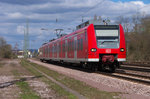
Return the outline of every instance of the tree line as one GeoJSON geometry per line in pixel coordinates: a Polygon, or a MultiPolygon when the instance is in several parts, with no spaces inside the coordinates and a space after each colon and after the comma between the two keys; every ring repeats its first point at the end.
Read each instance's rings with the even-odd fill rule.
{"type": "Polygon", "coordinates": [[[13,54],[12,53],[12,48],[10,44],[7,44],[6,40],[2,37],[0,37],[0,58],[12,58],[13,54]]]}
{"type": "Polygon", "coordinates": [[[138,13],[134,15],[132,16],[134,17],[127,17],[119,16],[117,21],[116,22],[116,23],[121,24],[122,24],[125,32],[126,41],[127,53],[127,60],[130,61],[138,61],[145,62],[150,61],[150,16],[146,16],[142,14],[138,13]]]}

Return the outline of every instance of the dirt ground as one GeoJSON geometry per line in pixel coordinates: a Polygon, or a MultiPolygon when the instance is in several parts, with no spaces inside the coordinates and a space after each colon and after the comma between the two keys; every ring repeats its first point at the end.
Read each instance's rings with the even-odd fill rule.
{"type": "MultiPolygon", "coordinates": [[[[29,77],[33,77],[34,75],[33,76],[30,72],[20,65],[20,60],[8,60],[4,59],[6,60],[0,60],[0,99],[16,99],[20,98],[20,94],[22,93],[20,88],[14,83],[15,84],[9,83],[7,82],[12,82],[17,79],[27,77],[25,78],[29,77]]],[[[29,85],[32,90],[39,96],[42,98],[40,99],[57,99],[56,94],[54,94],[53,90],[50,89],[48,85],[43,82],[38,78],[33,79],[28,81],[26,81],[29,85]]]]}
{"type": "Polygon", "coordinates": [[[21,69],[16,67],[18,67],[16,63],[18,61],[3,60],[1,60],[0,63],[1,64],[0,69],[0,84],[2,88],[0,88],[0,99],[15,99],[19,97],[19,93],[21,92],[20,90],[15,84],[10,86],[6,86],[4,85],[4,86],[3,88],[3,84],[5,84],[7,82],[9,82],[15,80],[15,77],[13,75],[13,71],[17,69],[21,69]]]}

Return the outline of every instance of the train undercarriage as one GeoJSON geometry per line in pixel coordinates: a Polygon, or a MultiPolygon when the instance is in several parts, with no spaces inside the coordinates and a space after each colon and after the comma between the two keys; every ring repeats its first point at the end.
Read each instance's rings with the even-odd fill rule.
{"type": "Polygon", "coordinates": [[[117,70],[116,69],[120,67],[120,63],[116,60],[112,61],[114,62],[107,61],[105,62],[101,60],[100,62],[80,62],[79,64],[75,63],[61,61],[47,60],[41,59],[42,62],[45,61],[49,63],[60,64],[66,64],[70,66],[70,65],[74,65],[79,66],[82,68],[88,69],[94,71],[100,71],[113,73],[117,70]]]}
{"type": "Polygon", "coordinates": [[[116,69],[120,67],[120,63],[117,61],[112,62],[114,63],[106,62],[108,63],[98,62],[97,63],[93,62],[85,63],[81,63],[81,65],[83,68],[87,68],[93,71],[107,71],[112,73],[116,71],[116,69]]]}

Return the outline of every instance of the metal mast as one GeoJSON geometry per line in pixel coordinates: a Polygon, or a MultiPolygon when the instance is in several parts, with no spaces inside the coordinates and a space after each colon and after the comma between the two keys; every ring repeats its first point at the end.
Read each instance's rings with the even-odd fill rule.
{"type": "Polygon", "coordinates": [[[26,29],[24,29],[24,58],[28,58],[28,54],[29,46],[29,26],[28,25],[29,21],[27,19],[26,24],[26,29]]]}

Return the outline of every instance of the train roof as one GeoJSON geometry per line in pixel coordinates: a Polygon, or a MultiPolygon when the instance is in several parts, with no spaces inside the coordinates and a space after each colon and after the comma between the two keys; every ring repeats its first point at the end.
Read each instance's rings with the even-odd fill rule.
{"type": "MultiPolygon", "coordinates": [[[[105,20],[101,21],[103,20],[89,20],[85,22],[80,24],[81,25],[76,26],[76,31],[73,32],[69,34],[61,34],[59,38],[55,39],[49,40],[50,41],[46,43],[43,43],[42,46],[44,46],[48,44],[49,44],[49,42],[53,42],[54,41],[61,39],[63,39],[73,34],[73,35],[77,32],[81,31],[86,28],[91,24],[96,25],[94,26],[99,25],[106,25],[105,22],[106,24],[105,20]]],[[[117,25],[115,24],[109,24],[109,25],[113,26],[111,25],[117,25]]],[[[107,23],[107,25],[108,25],[108,24],[107,23]]]]}
{"type": "Polygon", "coordinates": [[[108,22],[111,20],[102,20],[98,19],[100,20],[89,20],[85,22],[80,24],[81,25],[76,26],[76,30],[80,29],[91,24],[95,25],[117,25],[115,24],[111,24],[108,22]],[[109,23],[109,24],[108,24],[108,23],[109,23]]]}

